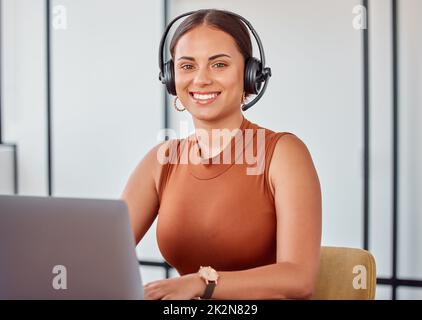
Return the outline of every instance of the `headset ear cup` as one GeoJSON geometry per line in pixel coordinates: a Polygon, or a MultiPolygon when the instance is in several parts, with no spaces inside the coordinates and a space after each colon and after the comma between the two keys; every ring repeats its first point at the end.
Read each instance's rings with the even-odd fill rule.
{"type": "Polygon", "coordinates": [[[174,70],[174,65],[172,59],[171,59],[165,63],[164,66],[164,76],[166,88],[169,94],[174,95],[175,97],[176,93],[175,83],[174,70]]]}
{"type": "Polygon", "coordinates": [[[261,66],[261,62],[257,59],[253,57],[251,57],[247,59],[245,67],[244,80],[244,88],[246,93],[249,94],[258,94],[262,84],[262,78],[260,75],[261,66]]]}

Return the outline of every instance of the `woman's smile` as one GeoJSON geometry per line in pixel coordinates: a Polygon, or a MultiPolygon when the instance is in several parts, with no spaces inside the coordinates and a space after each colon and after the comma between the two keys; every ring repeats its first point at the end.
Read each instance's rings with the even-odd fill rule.
{"type": "Polygon", "coordinates": [[[192,100],[195,104],[204,105],[212,104],[212,103],[216,101],[221,92],[217,91],[211,92],[189,92],[189,94],[192,100]]]}

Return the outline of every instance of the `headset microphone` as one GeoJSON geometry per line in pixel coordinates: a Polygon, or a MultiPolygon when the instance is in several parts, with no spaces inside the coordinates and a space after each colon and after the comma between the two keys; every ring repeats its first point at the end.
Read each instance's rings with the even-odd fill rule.
{"type": "MultiPolygon", "coordinates": [[[[242,110],[245,111],[257,103],[264,93],[268,84],[269,79],[271,76],[271,68],[265,66],[265,55],[261,41],[257,33],[252,26],[250,22],[243,17],[235,13],[229,11],[221,10],[223,12],[238,18],[245,23],[253,35],[257,42],[260,54],[260,60],[253,57],[248,58],[245,62],[244,79],[244,89],[246,94],[252,94],[257,95],[252,101],[242,106],[242,110]]],[[[159,51],[159,68],[160,66],[159,80],[166,85],[167,92],[172,95],[176,95],[174,68],[174,64],[172,59],[164,63],[164,46],[167,35],[172,25],[179,19],[197,12],[198,11],[191,11],[180,15],[173,19],[168,25],[164,32],[160,42],[159,51]]]]}

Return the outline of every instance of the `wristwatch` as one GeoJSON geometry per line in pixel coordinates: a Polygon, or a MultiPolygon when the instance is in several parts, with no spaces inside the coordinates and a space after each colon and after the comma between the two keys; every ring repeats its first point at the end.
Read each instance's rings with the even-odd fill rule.
{"type": "Polygon", "coordinates": [[[204,280],[206,284],[206,288],[202,296],[201,295],[201,299],[210,299],[217,284],[217,279],[218,281],[219,276],[216,270],[209,266],[201,266],[198,272],[199,276],[204,280]]]}

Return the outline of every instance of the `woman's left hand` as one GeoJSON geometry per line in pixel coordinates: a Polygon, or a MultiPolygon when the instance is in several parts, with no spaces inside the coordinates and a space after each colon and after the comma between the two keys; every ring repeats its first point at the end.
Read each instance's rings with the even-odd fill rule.
{"type": "Polygon", "coordinates": [[[155,281],[149,283],[144,286],[144,293],[145,299],[150,300],[187,300],[194,299],[200,297],[203,293],[205,289],[205,282],[200,278],[198,274],[194,273],[193,274],[189,274],[175,278],[168,279],[155,281]]]}

